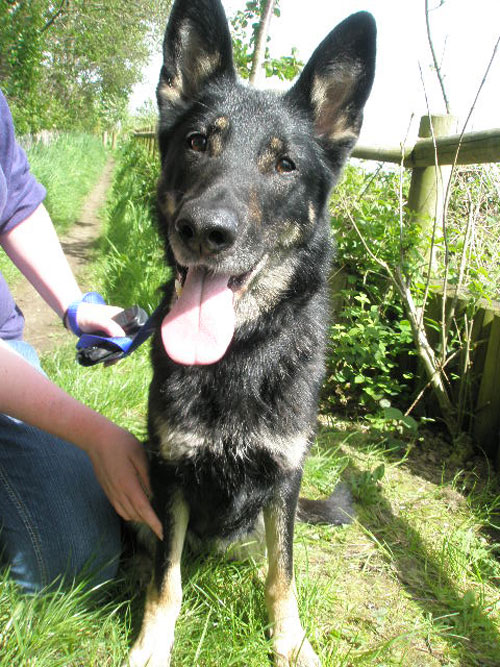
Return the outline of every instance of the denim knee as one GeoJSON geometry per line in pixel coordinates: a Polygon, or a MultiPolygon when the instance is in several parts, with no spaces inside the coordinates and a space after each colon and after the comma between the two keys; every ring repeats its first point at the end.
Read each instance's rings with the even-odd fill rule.
{"type": "MultiPolygon", "coordinates": [[[[34,592],[63,580],[69,584],[82,576],[92,585],[98,584],[115,576],[121,549],[121,522],[98,482],[88,456],[74,445],[10,417],[0,414],[0,554],[3,562],[10,568],[13,578],[28,592],[34,592]]],[[[36,351],[25,341],[8,341],[9,345],[33,366],[42,372],[36,351]]]]}

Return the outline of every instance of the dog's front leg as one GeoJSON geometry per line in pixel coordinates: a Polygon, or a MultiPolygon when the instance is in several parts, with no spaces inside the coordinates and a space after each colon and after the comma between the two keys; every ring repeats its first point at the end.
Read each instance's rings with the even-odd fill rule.
{"type": "Polygon", "coordinates": [[[299,617],[293,567],[293,544],[295,513],[300,485],[301,475],[297,474],[295,479],[284,488],[280,488],[273,501],[264,511],[269,567],[266,585],[266,603],[270,619],[276,667],[317,667],[321,664],[305,635],[299,617]]]}
{"type": "Polygon", "coordinates": [[[155,561],[155,570],[147,591],[143,621],[140,633],[130,653],[128,664],[132,667],[168,667],[174,638],[174,628],[181,607],[182,593],[180,563],[188,522],[189,512],[186,503],[178,493],[169,504],[165,511],[164,524],[164,540],[157,543],[155,561]]]}

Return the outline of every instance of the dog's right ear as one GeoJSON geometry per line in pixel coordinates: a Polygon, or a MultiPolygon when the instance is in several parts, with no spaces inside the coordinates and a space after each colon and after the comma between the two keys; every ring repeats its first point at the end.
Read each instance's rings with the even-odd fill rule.
{"type": "Polygon", "coordinates": [[[176,0],[172,9],[164,38],[163,49],[164,60],[157,89],[157,96],[162,122],[168,124],[169,112],[173,112],[193,100],[208,81],[214,77],[222,76],[236,79],[232,56],[232,42],[226,17],[220,0],[176,0]]]}
{"type": "Polygon", "coordinates": [[[352,148],[359,134],[363,116],[363,108],[370,92],[374,78],[376,49],[376,26],[373,17],[368,12],[359,12],[346,19],[331,31],[315,51],[295,84],[285,96],[290,103],[305,110],[312,119],[315,135],[335,162],[342,162],[352,148]]]}

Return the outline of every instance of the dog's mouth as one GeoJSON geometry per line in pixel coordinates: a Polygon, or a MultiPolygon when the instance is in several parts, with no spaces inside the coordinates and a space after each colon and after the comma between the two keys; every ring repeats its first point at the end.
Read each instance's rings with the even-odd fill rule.
{"type": "Polygon", "coordinates": [[[166,352],[171,359],[177,363],[185,365],[207,365],[215,363],[224,356],[233,338],[235,327],[235,305],[265,264],[265,256],[249,271],[237,275],[217,274],[204,267],[197,266],[187,267],[178,267],[178,273],[176,282],[177,300],[162,322],[161,329],[162,340],[166,352]]]}

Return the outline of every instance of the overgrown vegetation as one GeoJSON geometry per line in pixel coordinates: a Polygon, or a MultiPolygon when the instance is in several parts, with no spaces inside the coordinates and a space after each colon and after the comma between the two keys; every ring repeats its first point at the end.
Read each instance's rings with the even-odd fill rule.
{"type": "MultiPolygon", "coordinates": [[[[306,466],[303,494],[310,497],[327,495],[339,478],[345,481],[355,494],[357,514],[353,524],[343,528],[296,526],[296,569],[302,619],[325,667],[384,665],[430,666],[497,665],[500,648],[499,560],[498,543],[500,490],[485,461],[473,458],[465,470],[450,464],[452,448],[429,432],[419,434],[399,421],[397,414],[386,412],[383,423],[323,418],[319,437],[306,466]]],[[[0,665],[10,666],[34,663],[41,666],[120,666],[139,626],[142,595],[130,567],[124,568],[120,579],[94,592],[85,592],[81,585],[70,591],[23,597],[6,577],[0,581],[0,665]]],[[[201,560],[186,559],[183,566],[184,600],[178,625],[174,665],[246,665],[257,667],[268,664],[267,616],[265,610],[260,563],[225,563],[214,557],[201,560]]],[[[89,271],[94,287],[101,290],[109,300],[157,304],[156,287],[166,278],[151,216],[156,166],[137,144],[124,149],[107,212],[107,227],[100,251],[89,271]],[[128,270],[135,274],[133,282],[125,278],[128,270]]],[[[146,397],[150,376],[147,344],[124,362],[109,368],[80,368],[75,365],[73,344],[43,360],[49,375],[73,394],[142,437],[145,431],[146,397]]],[[[383,188],[375,197],[371,218],[368,203],[364,209],[366,224],[377,224],[383,188]]],[[[349,196],[349,180],[358,188],[360,175],[355,170],[342,185],[341,196],[349,196]]]]}
{"type": "MultiPolygon", "coordinates": [[[[34,144],[27,152],[32,172],[48,191],[44,203],[59,234],[64,234],[78,219],[84,199],[98,179],[108,155],[100,139],[96,136],[80,133],[62,133],[47,146],[43,144],[34,144]]],[[[20,276],[12,263],[0,249],[0,270],[10,285],[20,276]]]]}
{"type": "Polygon", "coordinates": [[[469,429],[474,398],[469,376],[475,350],[483,341],[473,339],[471,335],[478,299],[490,300],[497,297],[500,274],[494,230],[499,216],[499,186],[498,169],[490,165],[485,167],[467,167],[456,171],[444,227],[435,230],[433,241],[426,239],[407,211],[408,177],[406,173],[381,171],[371,173],[356,167],[348,167],[344,180],[334,194],[332,205],[332,222],[338,244],[337,274],[333,279],[333,291],[338,293],[343,306],[332,329],[331,352],[329,356],[326,399],[336,410],[339,403],[357,414],[384,415],[389,403],[406,415],[415,409],[418,416],[429,415],[448,424],[447,417],[433,405],[429,413],[422,402],[433,394],[425,377],[415,342],[415,320],[420,318],[445,384],[453,411],[455,429],[469,429]],[[439,294],[445,283],[448,287],[448,305],[444,310],[439,294]],[[432,243],[435,262],[429,277],[429,248],[432,243]],[[410,323],[410,314],[416,319],[410,323]]]}
{"type": "MultiPolygon", "coordinates": [[[[337,248],[337,257],[332,282],[332,290],[336,295],[337,309],[331,331],[331,343],[328,360],[325,401],[335,407],[340,405],[356,413],[376,413],[380,411],[380,401],[387,400],[402,406],[411,394],[412,371],[409,364],[406,372],[401,372],[401,359],[411,353],[412,335],[404,315],[402,305],[393,288],[379,267],[367,253],[351,221],[351,216],[355,218],[359,229],[369,239],[375,253],[392,266],[399,261],[399,222],[395,213],[399,207],[399,186],[396,174],[377,172],[372,174],[350,165],[346,170],[343,179],[334,193],[331,206],[332,222],[337,248]]],[[[415,238],[407,238],[407,248],[415,247],[415,238]]]]}
{"type": "Polygon", "coordinates": [[[131,141],[124,147],[119,165],[107,214],[108,224],[105,229],[101,244],[101,261],[97,264],[94,279],[98,280],[104,293],[108,295],[109,301],[126,305],[137,303],[151,312],[155,309],[160,300],[159,289],[168,276],[168,271],[163,264],[161,247],[155,225],[153,225],[156,190],[156,181],[159,171],[159,160],[157,154],[151,155],[137,142],[131,141]],[[140,262],[136,259],[140,248],[140,262]]]}
{"type": "Polygon", "coordinates": [[[47,196],[44,203],[50,214],[58,233],[63,234],[77,221],[84,199],[97,181],[105,164],[108,154],[99,136],[81,133],[64,133],[57,136],[49,145],[35,144],[27,150],[31,169],[39,182],[43,184],[47,191],[47,196]]]}
{"type": "Polygon", "coordinates": [[[453,185],[453,193],[448,212],[447,239],[441,235],[437,240],[443,253],[446,243],[451,263],[449,283],[455,285],[461,282],[461,288],[469,290],[474,297],[500,301],[500,264],[498,254],[498,232],[500,189],[500,168],[498,164],[490,164],[486,166],[471,165],[456,172],[453,185]],[[466,264],[466,270],[462,273],[462,263],[466,264]]]}
{"type": "Polygon", "coordinates": [[[170,2],[166,0],[138,0],[124,4],[119,0],[96,1],[80,0],[53,2],[49,0],[13,0],[0,3],[0,78],[3,91],[10,103],[18,133],[36,132],[42,129],[81,129],[92,131],[112,127],[125,116],[129,97],[134,84],[141,80],[142,70],[153,50],[158,48],[170,2]]]}

